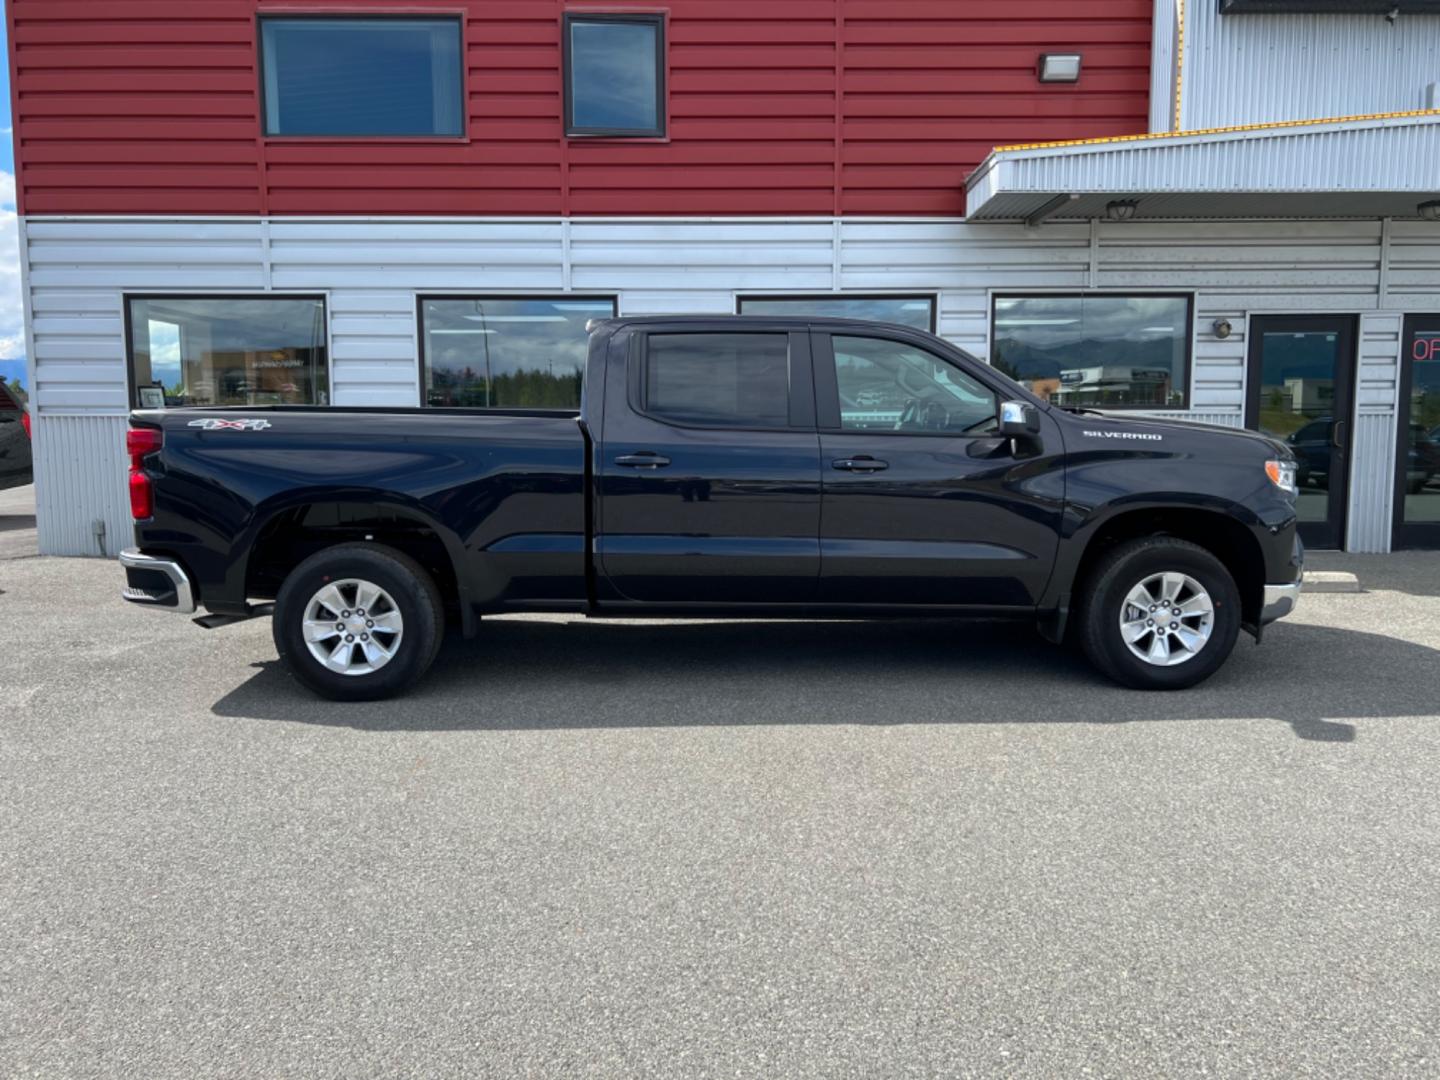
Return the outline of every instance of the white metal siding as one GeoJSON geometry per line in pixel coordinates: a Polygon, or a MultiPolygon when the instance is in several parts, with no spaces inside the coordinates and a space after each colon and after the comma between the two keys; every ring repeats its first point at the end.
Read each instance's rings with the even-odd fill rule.
{"type": "Polygon", "coordinates": [[[1221,15],[1215,0],[1187,0],[1183,69],[1182,130],[1242,124],[1426,109],[1425,88],[1440,76],[1440,17],[1402,14],[1393,25],[1380,15],[1305,14],[1221,15]]]}
{"type": "Polygon", "coordinates": [[[1361,552],[1388,552],[1392,522],[1396,421],[1403,315],[1385,312],[1362,315],[1357,360],[1354,425],[1350,454],[1351,473],[1346,528],[1346,550],[1361,552]]]}
{"type": "MultiPolygon", "coordinates": [[[[121,293],[128,291],[320,291],[329,299],[333,400],[338,404],[415,404],[419,399],[415,295],[435,291],[615,293],[622,313],[733,312],[737,293],[765,292],[896,291],[937,293],[939,333],[980,357],[988,357],[991,297],[995,292],[1048,290],[1195,291],[1197,299],[1191,412],[1179,415],[1236,426],[1243,422],[1247,314],[1314,311],[1379,313],[1383,263],[1389,312],[1440,310],[1440,229],[1422,222],[1393,223],[1386,251],[1378,222],[1066,222],[1040,226],[946,220],[733,220],[729,219],[444,221],[436,220],[135,221],[42,219],[26,222],[24,252],[30,275],[42,551],[69,554],[97,554],[90,523],[98,516],[107,522],[107,554],[128,534],[122,443],[127,394],[121,293]],[[1233,336],[1218,340],[1211,327],[1221,316],[1232,322],[1233,336]]],[[[1361,397],[1368,420],[1357,421],[1357,499],[1369,496],[1394,465],[1380,422],[1393,423],[1394,375],[1382,372],[1387,349],[1398,350],[1398,313],[1365,320],[1361,397]]],[[[1352,542],[1370,549],[1388,543],[1388,528],[1361,526],[1380,512],[1358,507],[1352,515],[1352,542]]]]}

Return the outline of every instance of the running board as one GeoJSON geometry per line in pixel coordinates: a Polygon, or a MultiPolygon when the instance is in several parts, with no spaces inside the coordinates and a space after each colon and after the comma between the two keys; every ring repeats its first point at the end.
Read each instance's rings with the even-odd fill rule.
{"type": "Polygon", "coordinates": [[[246,621],[257,617],[273,615],[274,603],[265,603],[248,608],[244,614],[208,614],[191,620],[197,625],[206,629],[215,629],[246,621]]]}

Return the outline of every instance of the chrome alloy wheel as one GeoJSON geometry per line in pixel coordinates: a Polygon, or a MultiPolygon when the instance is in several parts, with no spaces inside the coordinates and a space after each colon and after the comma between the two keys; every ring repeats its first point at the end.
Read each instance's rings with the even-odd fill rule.
{"type": "Polygon", "coordinates": [[[403,636],[403,620],[400,610],[388,593],[372,582],[350,578],[329,583],[316,592],[306,604],[303,622],[304,641],[313,657],[331,671],[350,676],[370,674],[385,666],[396,654],[403,636]]]}
{"type": "Polygon", "coordinates": [[[1149,665],[1166,667],[1178,665],[1195,657],[1208,643],[1214,627],[1214,603],[1202,585],[1192,577],[1180,572],[1164,572],[1147,576],[1130,590],[1123,605],[1119,620],[1121,635],[1131,653],[1149,665]]]}

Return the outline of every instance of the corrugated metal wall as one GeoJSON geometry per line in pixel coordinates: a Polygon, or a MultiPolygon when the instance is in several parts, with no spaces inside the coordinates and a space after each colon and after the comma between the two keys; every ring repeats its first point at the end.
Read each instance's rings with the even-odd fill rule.
{"type": "Polygon", "coordinates": [[[1440,17],[1406,14],[1391,23],[1380,14],[1220,14],[1216,0],[1188,0],[1185,5],[1182,112],[1182,130],[1265,122],[1406,111],[1427,108],[1426,87],[1440,77],[1440,17]]]}
{"type": "MultiPolygon", "coordinates": [[[[1383,284],[1390,312],[1440,310],[1440,237],[1423,223],[1394,223],[1384,247],[1380,222],[1061,223],[1041,227],[917,219],[457,220],[124,221],[30,220],[24,230],[34,313],[35,396],[46,435],[38,437],[43,551],[95,554],[90,522],[102,516],[112,537],[125,525],[121,431],[127,398],[121,291],[322,291],[329,297],[334,399],[337,404],[415,404],[419,399],[414,296],[422,291],[615,293],[624,314],[734,311],[737,292],[913,291],[938,293],[939,333],[980,356],[988,354],[991,295],[998,291],[1106,289],[1197,292],[1191,413],[1182,415],[1237,426],[1243,421],[1247,314],[1316,311],[1377,313],[1383,284]],[[1211,327],[1223,316],[1235,332],[1221,341],[1211,327]]],[[[1366,459],[1353,490],[1358,501],[1370,497],[1393,464],[1382,423],[1393,425],[1398,314],[1366,318],[1359,406],[1367,419],[1357,422],[1357,460],[1366,459]]],[[[1384,550],[1389,534],[1382,509],[1356,505],[1350,538],[1356,550],[1384,550]]]]}

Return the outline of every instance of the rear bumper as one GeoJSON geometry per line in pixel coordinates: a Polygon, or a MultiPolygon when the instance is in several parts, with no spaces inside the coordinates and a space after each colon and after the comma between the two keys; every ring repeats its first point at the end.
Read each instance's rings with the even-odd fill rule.
{"type": "Polygon", "coordinates": [[[193,614],[196,609],[196,596],[189,577],[179,563],[172,559],[145,554],[137,548],[126,548],[120,553],[119,561],[125,569],[127,582],[121,594],[126,601],[144,606],[161,608],[180,614],[193,614]]]}

